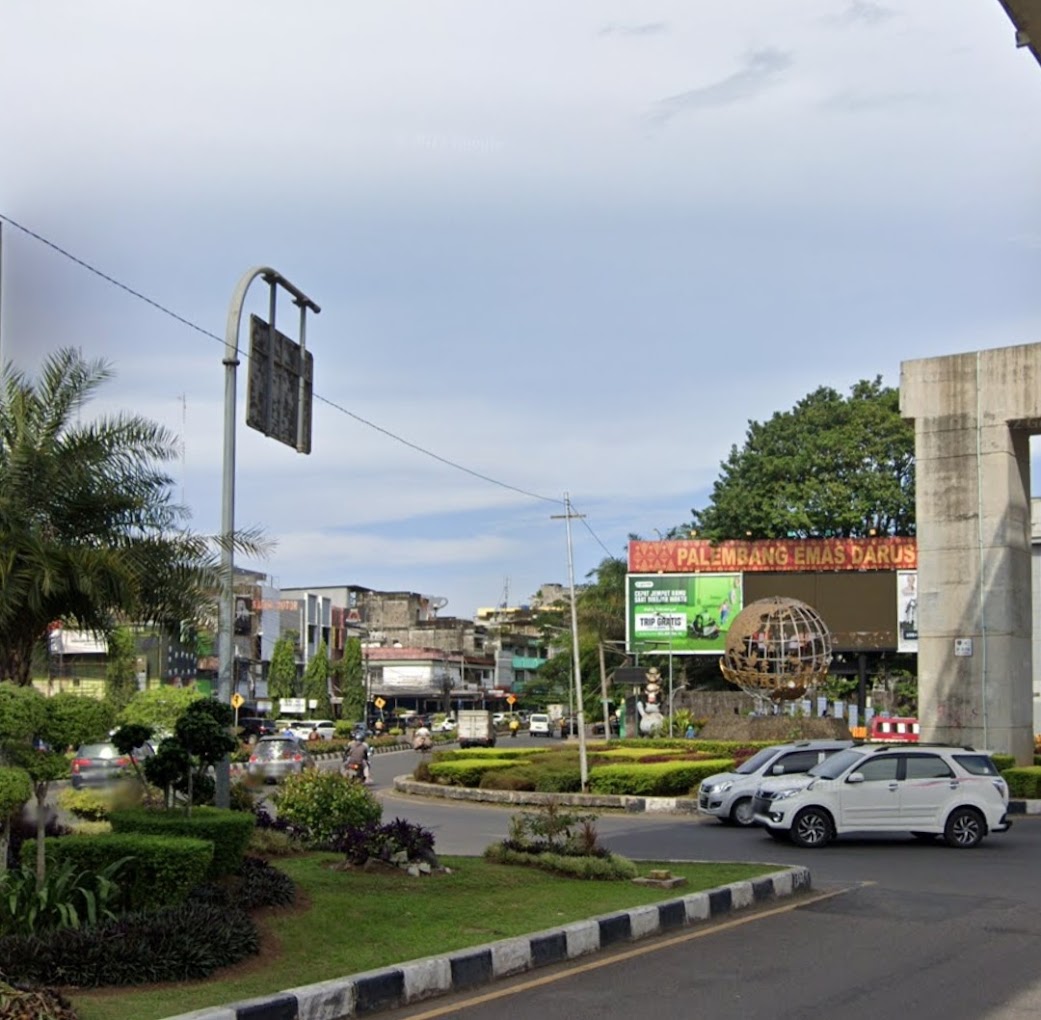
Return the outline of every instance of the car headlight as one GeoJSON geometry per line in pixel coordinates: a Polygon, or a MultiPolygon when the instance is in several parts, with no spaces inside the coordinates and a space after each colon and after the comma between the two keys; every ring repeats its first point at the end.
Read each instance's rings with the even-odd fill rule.
{"type": "Polygon", "coordinates": [[[790,788],[786,789],[780,790],[772,793],[771,798],[774,801],[787,799],[801,792],[801,788],[790,788]]]}
{"type": "Polygon", "coordinates": [[[704,788],[706,793],[713,794],[723,793],[729,790],[733,785],[733,781],[726,781],[716,784],[707,784],[704,788]]]}

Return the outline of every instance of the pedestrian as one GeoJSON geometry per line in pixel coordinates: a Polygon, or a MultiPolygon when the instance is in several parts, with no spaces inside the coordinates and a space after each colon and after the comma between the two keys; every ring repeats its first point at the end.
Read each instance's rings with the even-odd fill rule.
{"type": "Polygon", "coordinates": [[[688,723],[685,733],[685,738],[689,740],[695,738],[695,729],[693,723],[688,723]]]}

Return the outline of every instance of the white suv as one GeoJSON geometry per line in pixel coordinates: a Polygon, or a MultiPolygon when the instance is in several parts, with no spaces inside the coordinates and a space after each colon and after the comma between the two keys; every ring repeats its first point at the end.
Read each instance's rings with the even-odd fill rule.
{"type": "Polygon", "coordinates": [[[753,797],[761,780],[767,777],[803,774],[837,752],[852,746],[852,740],[806,740],[793,743],[763,748],[731,772],[715,774],[706,778],[699,786],[698,807],[700,813],[713,816],[724,823],[748,826],[753,824],[753,797]]]}
{"type": "Polygon", "coordinates": [[[809,848],[823,847],[836,836],[851,832],[909,832],[918,839],[931,840],[942,834],[949,847],[974,848],[989,832],[1005,832],[1012,826],[1007,817],[1009,790],[989,754],[968,747],[930,746],[859,745],[837,753],[801,777],[764,779],[759,785],[754,800],[754,818],[777,839],[789,838],[798,846],[809,848]]]}

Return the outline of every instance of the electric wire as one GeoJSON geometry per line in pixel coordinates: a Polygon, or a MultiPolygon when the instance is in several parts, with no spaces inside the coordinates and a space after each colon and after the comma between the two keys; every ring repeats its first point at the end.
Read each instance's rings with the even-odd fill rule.
{"type": "MultiPolygon", "coordinates": [[[[111,285],[148,305],[197,333],[224,346],[223,338],[107,273],[23,224],[0,212],[0,220],[6,223],[111,285]]],[[[452,460],[405,438],[365,418],[333,400],[314,391],[313,399],[354,420],[364,426],[427,457],[484,482],[538,501],[563,505],[563,499],[543,495],[495,478],[452,460]]],[[[583,517],[582,525],[610,558],[616,558],[583,517]]],[[[248,361],[248,354],[242,350],[239,356],[248,361]]]]}

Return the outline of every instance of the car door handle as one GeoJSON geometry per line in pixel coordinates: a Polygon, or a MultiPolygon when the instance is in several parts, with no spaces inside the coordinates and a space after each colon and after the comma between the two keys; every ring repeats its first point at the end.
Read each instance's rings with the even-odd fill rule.
{"type": "Polygon", "coordinates": [[[899,788],[899,783],[894,781],[889,783],[888,788],[890,792],[896,792],[899,788]]]}

